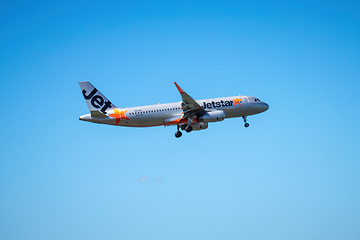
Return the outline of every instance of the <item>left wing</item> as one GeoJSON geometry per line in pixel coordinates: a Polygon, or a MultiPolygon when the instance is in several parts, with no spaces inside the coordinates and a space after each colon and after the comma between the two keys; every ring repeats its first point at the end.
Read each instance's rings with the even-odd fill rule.
{"type": "Polygon", "coordinates": [[[181,103],[183,112],[184,114],[183,118],[191,118],[191,119],[195,116],[201,115],[207,112],[195,101],[195,100],[179,87],[179,86],[175,81],[174,83],[176,86],[181,95],[183,102],[181,103]]]}

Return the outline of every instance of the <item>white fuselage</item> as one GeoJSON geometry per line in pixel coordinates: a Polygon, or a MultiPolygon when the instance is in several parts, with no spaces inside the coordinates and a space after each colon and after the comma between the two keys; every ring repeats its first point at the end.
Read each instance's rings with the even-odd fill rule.
{"type": "MultiPolygon", "coordinates": [[[[108,117],[103,117],[99,118],[92,116],[89,114],[81,116],[80,120],[104,124],[133,127],[147,127],[165,125],[174,125],[179,124],[168,120],[172,118],[176,119],[178,117],[180,118],[183,112],[181,106],[181,102],[175,102],[177,103],[172,103],[152,105],[127,108],[115,108],[107,110],[108,117]]],[[[219,110],[223,111],[225,114],[225,118],[229,118],[247,116],[257,114],[265,111],[268,109],[268,105],[254,97],[248,96],[236,96],[232,97],[215,98],[195,101],[208,112],[219,110]]]]}

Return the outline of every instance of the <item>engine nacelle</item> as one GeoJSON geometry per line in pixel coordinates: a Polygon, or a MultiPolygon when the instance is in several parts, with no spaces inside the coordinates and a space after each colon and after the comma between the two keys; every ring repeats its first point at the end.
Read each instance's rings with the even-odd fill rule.
{"type": "MultiPolygon", "coordinates": [[[[204,122],[194,122],[196,123],[191,123],[192,128],[194,128],[191,130],[203,130],[208,128],[208,123],[204,122]]],[[[181,129],[184,130],[185,130],[185,129],[187,125],[185,124],[181,126],[181,129]]]]}
{"type": "Polygon", "coordinates": [[[193,128],[193,130],[200,130],[207,129],[208,127],[208,123],[206,122],[198,122],[200,123],[195,123],[191,125],[193,128]]]}
{"type": "Polygon", "coordinates": [[[224,111],[220,110],[216,110],[218,111],[211,111],[206,113],[200,117],[198,119],[199,122],[212,122],[223,121],[225,119],[225,115],[224,111]]]}

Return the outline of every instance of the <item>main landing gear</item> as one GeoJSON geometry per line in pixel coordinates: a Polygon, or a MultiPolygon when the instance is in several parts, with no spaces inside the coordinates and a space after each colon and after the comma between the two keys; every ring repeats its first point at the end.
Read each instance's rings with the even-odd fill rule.
{"type": "Polygon", "coordinates": [[[181,131],[177,131],[175,134],[176,139],[177,138],[180,138],[182,136],[182,132],[181,131]]]}
{"type": "Polygon", "coordinates": [[[192,118],[188,117],[188,123],[185,129],[186,132],[189,133],[193,130],[193,126],[192,128],[191,123],[193,120],[192,118]]]}
{"type": "Polygon", "coordinates": [[[244,116],[242,117],[245,123],[244,125],[246,128],[249,127],[249,123],[247,123],[247,119],[245,118],[248,116],[244,116]]]}
{"type": "Polygon", "coordinates": [[[185,130],[188,134],[189,133],[193,130],[192,125],[191,127],[190,125],[186,127],[185,130]]]}
{"type": "Polygon", "coordinates": [[[177,125],[177,133],[176,131],[175,136],[176,138],[180,138],[182,136],[182,132],[178,129],[180,129],[180,125],[177,125]]]}
{"type": "MultiPolygon", "coordinates": [[[[183,125],[181,128],[183,130],[184,130],[188,133],[189,133],[193,130],[193,126],[192,128],[191,123],[193,120],[189,118],[188,121],[188,123],[186,127],[183,125]]],[[[180,125],[177,125],[177,132],[175,133],[175,137],[178,138],[180,138],[182,136],[182,132],[180,131],[180,125]]]]}

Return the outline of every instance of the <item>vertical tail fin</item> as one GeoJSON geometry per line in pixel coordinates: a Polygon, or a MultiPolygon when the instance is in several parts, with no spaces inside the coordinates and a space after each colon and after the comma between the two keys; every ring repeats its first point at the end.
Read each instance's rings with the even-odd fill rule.
{"type": "Polygon", "coordinates": [[[109,100],[88,81],[82,81],[84,82],[79,82],[80,87],[82,91],[82,93],[86,101],[88,107],[90,111],[99,111],[103,113],[104,114],[106,114],[108,109],[111,108],[116,108],[116,106],[112,104],[109,100]]]}

